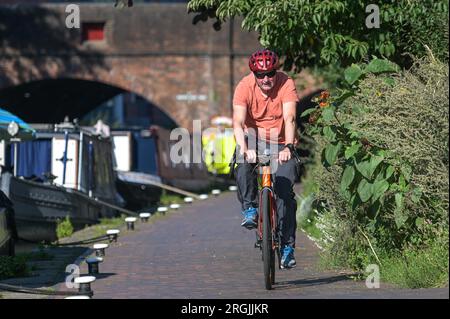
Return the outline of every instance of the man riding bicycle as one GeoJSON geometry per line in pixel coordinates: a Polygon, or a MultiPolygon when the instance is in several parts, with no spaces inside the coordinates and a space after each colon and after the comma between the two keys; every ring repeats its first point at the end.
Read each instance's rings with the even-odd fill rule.
{"type": "Polygon", "coordinates": [[[274,174],[274,189],[277,196],[277,208],[279,229],[281,236],[281,267],[286,269],[294,267],[296,263],[294,255],[296,226],[296,210],[297,206],[294,195],[293,188],[296,177],[296,163],[292,155],[296,133],[296,104],[299,100],[297,94],[294,81],[284,73],[277,70],[279,63],[279,59],[275,52],[266,49],[259,50],[252,54],[249,60],[249,67],[252,72],[243,78],[236,87],[233,100],[233,125],[237,148],[238,164],[236,168],[236,180],[238,188],[238,197],[242,205],[244,218],[241,225],[249,229],[257,228],[258,190],[257,173],[255,169],[257,154],[261,154],[266,149],[275,150],[278,160],[278,166],[274,174]]]}

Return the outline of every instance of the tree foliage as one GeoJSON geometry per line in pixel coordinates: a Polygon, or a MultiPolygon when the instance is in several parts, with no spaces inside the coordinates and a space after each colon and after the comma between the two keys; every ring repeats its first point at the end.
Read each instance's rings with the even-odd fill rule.
{"type": "MultiPolygon", "coordinates": [[[[293,65],[298,68],[314,65],[338,64],[346,66],[372,55],[385,57],[403,66],[410,65],[411,59],[403,53],[409,53],[416,56],[422,56],[424,52],[424,45],[428,45],[439,59],[448,61],[448,0],[396,0],[378,1],[380,28],[368,28],[365,21],[372,12],[366,12],[368,1],[356,0],[206,0],[191,0],[188,4],[188,10],[200,13],[193,19],[206,21],[208,17],[217,19],[219,23],[232,17],[243,16],[242,29],[259,32],[260,42],[263,47],[270,47],[286,57],[284,64],[284,69],[291,69],[293,65]]],[[[213,25],[217,28],[217,22],[213,25]]]]}

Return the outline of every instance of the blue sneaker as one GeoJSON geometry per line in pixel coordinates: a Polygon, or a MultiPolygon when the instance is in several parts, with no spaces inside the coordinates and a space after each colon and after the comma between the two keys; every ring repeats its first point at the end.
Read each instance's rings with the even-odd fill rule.
{"type": "Polygon", "coordinates": [[[257,214],[257,209],[253,207],[251,207],[242,212],[242,214],[244,217],[242,222],[241,225],[242,226],[248,229],[253,229],[257,227],[257,221],[258,223],[257,214]]]}
{"type": "Polygon", "coordinates": [[[296,266],[296,263],[294,255],[294,248],[288,245],[286,245],[282,250],[281,267],[283,269],[288,269],[292,268],[296,266]]]}

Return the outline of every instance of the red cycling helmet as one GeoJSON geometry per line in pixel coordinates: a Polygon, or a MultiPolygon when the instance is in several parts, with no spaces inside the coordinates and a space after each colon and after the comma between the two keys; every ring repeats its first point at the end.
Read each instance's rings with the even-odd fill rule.
{"type": "Polygon", "coordinates": [[[269,72],[273,70],[278,68],[279,59],[276,53],[267,49],[257,51],[252,54],[249,60],[249,67],[252,72],[258,72],[267,71],[269,72]]]}

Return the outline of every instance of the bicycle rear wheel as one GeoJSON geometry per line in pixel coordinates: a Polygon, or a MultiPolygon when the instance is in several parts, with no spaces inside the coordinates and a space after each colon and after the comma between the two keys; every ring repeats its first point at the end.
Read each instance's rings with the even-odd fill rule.
{"type": "Polygon", "coordinates": [[[263,225],[262,226],[262,247],[264,275],[265,288],[268,290],[272,289],[272,285],[275,281],[275,258],[274,251],[272,248],[272,228],[270,216],[271,216],[271,203],[271,193],[269,189],[263,189],[262,192],[260,207],[260,211],[263,215],[262,216],[263,225]]]}

